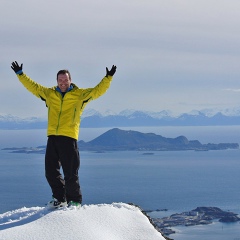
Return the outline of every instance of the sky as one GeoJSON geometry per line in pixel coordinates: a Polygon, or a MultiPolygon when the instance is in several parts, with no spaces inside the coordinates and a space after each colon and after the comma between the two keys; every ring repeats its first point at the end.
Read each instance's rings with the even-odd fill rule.
{"type": "Polygon", "coordinates": [[[34,1],[30,0],[14,1],[2,0],[0,3],[1,15],[0,71],[2,84],[0,90],[0,99],[1,103],[0,114],[10,114],[22,117],[46,117],[47,111],[44,103],[25,90],[10,67],[13,60],[23,64],[23,71],[34,80],[44,86],[51,87],[56,85],[56,73],[61,69],[68,69],[71,73],[73,82],[80,88],[94,87],[105,75],[106,67],[110,68],[113,64],[117,66],[117,71],[108,92],[100,98],[88,104],[87,108],[92,108],[100,112],[104,112],[108,110],[118,113],[123,110],[128,109],[159,112],[163,110],[169,110],[175,113],[191,112],[192,110],[238,108],[240,100],[240,34],[239,30],[240,22],[240,1],[236,0],[180,0],[101,0],[97,1],[89,0],[50,0],[34,1]]]}
{"type": "Polygon", "coordinates": [[[23,208],[0,214],[1,223],[0,224],[0,239],[37,240],[57,240],[61,239],[82,240],[104,240],[108,239],[115,240],[144,240],[148,239],[155,240],[166,240],[151,224],[146,216],[141,212],[139,208],[123,203],[114,203],[112,204],[84,205],[79,209],[74,208],[70,209],[66,208],[60,210],[50,211],[45,207],[39,207],[23,208]]]}

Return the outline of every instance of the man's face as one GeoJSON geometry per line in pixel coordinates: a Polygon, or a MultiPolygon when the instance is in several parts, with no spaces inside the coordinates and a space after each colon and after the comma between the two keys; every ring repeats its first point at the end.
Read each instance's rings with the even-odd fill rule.
{"type": "Polygon", "coordinates": [[[64,74],[59,74],[57,80],[58,87],[60,88],[61,92],[66,92],[70,86],[71,82],[71,78],[70,80],[68,73],[64,74]]]}

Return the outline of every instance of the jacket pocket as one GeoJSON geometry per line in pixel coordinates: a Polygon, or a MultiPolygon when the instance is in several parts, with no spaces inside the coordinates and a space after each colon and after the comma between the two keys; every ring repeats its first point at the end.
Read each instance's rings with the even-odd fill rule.
{"type": "Polygon", "coordinates": [[[72,121],[73,125],[76,121],[76,110],[77,112],[76,108],[74,108],[72,121]]]}

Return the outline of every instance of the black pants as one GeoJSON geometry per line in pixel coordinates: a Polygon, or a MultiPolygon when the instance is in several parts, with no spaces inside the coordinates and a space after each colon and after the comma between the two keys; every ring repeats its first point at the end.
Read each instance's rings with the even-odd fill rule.
{"type": "Polygon", "coordinates": [[[45,172],[46,178],[52,190],[53,197],[61,201],[66,201],[68,202],[73,201],[82,203],[82,196],[79,181],[78,172],[80,165],[80,158],[77,143],[75,139],[69,137],[61,136],[49,136],[48,139],[45,158],[45,172]],[[61,166],[62,167],[64,178],[62,176],[60,170],[61,166]]]}

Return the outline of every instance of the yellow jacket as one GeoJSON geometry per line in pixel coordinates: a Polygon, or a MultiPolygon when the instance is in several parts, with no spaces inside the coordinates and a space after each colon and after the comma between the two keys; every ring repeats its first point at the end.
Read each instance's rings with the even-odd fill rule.
{"type": "Polygon", "coordinates": [[[45,87],[35,82],[24,73],[21,75],[17,75],[21,83],[32,93],[39,98],[45,101],[48,108],[48,126],[47,135],[50,136],[50,135],[67,136],[78,140],[80,121],[80,117],[87,103],[99,97],[105,93],[109,87],[113,76],[108,76],[103,78],[99,84],[93,88],[82,89],[77,87],[76,85],[72,83],[73,89],[65,93],[64,98],[59,91],[55,90],[58,88],[56,86],[51,88],[45,87]]]}

